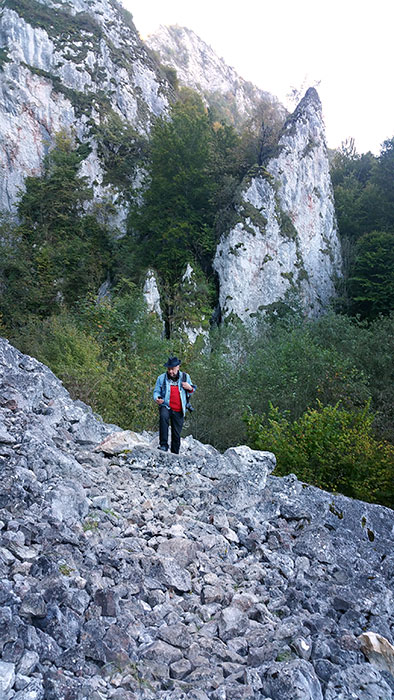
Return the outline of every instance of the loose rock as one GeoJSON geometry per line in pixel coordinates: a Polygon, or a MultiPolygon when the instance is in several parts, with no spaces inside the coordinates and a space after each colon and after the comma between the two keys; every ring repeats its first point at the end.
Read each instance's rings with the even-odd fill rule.
{"type": "Polygon", "coordinates": [[[111,456],[100,448],[104,435],[118,435],[117,427],[104,425],[86,406],[72,401],[62,385],[47,368],[0,340],[0,417],[13,440],[5,444],[9,453],[2,467],[2,491],[0,498],[0,683],[5,700],[121,699],[126,700],[262,700],[394,699],[390,657],[377,656],[377,639],[389,651],[393,641],[392,565],[390,547],[394,518],[390,509],[359,502],[303,485],[292,475],[281,479],[269,475],[274,465],[273,455],[238,447],[223,454],[188,437],[178,455],[163,454],[154,447],[157,436],[144,433],[131,449],[111,456]],[[379,671],[363,656],[374,638],[379,671]],[[8,408],[12,399],[18,402],[15,411],[8,408]]]}

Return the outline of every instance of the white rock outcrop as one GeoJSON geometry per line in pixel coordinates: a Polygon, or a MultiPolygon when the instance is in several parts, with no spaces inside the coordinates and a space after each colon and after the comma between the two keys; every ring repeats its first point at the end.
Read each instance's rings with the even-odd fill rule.
{"type": "Polygon", "coordinates": [[[106,195],[116,199],[115,189],[103,184],[103,166],[95,148],[95,128],[109,109],[133,126],[139,134],[149,133],[152,117],[166,111],[168,104],[168,85],[158,71],[157,66],[141,42],[129,15],[120,5],[107,0],[73,0],[69,2],[44,0],[18,4],[12,0],[5,0],[0,19],[0,210],[12,210],[26,177],[39,175],[44,156],[53,140],[53,134],[62,129],[70,130],[78,140],[92,144],[92,151],[83,173],[94,187],[96,199],[106,195]]]}
{"type": "Polygon", "coordinates": [[[239,124],[254,115],[259,104],[263,103],[273,105],[284,120],[285,110],[275,97],[268,92],[262,90],[239,76],[235,69],[227,65],[224,60],[217,55],[214,50],[190,29],[176,25],[168,26],[161,25],[156,32],[148,37],[145,42],[147,46],[157,53],[163,63],[175,69],[180,84],[187,86],[198,92],[212,106],[219,105],[229,121],[239,124]]]}
{"type": "Polygon", "coordinates": [[[198,302],[196,302],[197,288],[197,280],[195,272],[189,262],[182,278],[181,288],[180,286],[182,300],[184,307],[188,309],[188,315],[194,315],[200,319],[201,323],[189,320],[184,320],[179,329],[186,336],[188,343],[193,345],[200,336],[207,342],[209,335],[206,316],[198,307],[198,302]],[[205,323],[205,329],[203,325],[205,323]]]}
{"type": "Polygon", "coordinates": [[[335,293],[335,279],[341,275],[342,261],[335,216],[333,195],[320,101],[316,90],[311,88],[286,122],[279,142],[278,153],[265,167],[256,168],[245,181],[237,210],[239,220],[229,233],[222,236],[215,255],[214,267],[219,276],[221,313],[224,318],[234,315],[249,323],[257,313],[276,309],[283,302],[294,308],[301,308],[305,315],[316,316],[329,304],[335,293]]]}
{"type": "Polygon", "coordinates": [[[158,287],[157,280],[154,270],[149,269],[147,272],[143,288],[143,295],[149,312],[157,314],[158,318],[162,321],[162,314],[160,302],[160,295],[158,287]]]}

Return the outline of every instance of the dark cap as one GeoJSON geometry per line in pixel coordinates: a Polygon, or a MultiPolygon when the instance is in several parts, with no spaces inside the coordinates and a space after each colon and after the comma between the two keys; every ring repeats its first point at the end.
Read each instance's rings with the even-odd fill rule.
{"type": "Polygon", "coordinates": [[[181,361],[175,356],[171,357],[169,357],[167,361],[164,365],[164,366],[168,368],[172,368],[177,366],[181,364],[181,361]]]}

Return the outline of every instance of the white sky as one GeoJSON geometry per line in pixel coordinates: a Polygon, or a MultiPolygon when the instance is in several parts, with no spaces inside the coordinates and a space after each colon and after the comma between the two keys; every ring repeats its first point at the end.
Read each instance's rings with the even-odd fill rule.
{"type": "Polygon", "coordinates": [[[233,4],[225,0],[121,0],[133,15],[135,24],[142,38],[155,31],[159,25],[177,24],[191,29],[244,78],[275,95],[292,110],[285,98],[292,88],[308,87],[321,81],[317,88],[322,102],[328,145],[333,149],[348,137],[354,137],[357,150],[361,153],[370,150],[378,155],[382,141],[394,136],[393,48],[394,44],[394,0],[331,0],[327,2],[316,0],[240,0],[233,4]]]}

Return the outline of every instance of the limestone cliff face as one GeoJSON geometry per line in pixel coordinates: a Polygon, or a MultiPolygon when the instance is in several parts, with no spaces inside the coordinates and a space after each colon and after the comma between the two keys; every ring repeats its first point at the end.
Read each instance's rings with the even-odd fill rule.
{"type": "Polygon", "coordinates": [[[39,174],[43,158],[55,132],[63,128],[73,131],[76,138],[91,145],[91,153],[83,163],[83,173],[95,187],[95,195],[100,198],[106,193],[116,199],[113,188],[103,187],[103,164],[98,157],[95,129],[110,112],[131,124],[140,135],[149,131],[152,116],[162,113],[168,106],[168,85],[138,37],[130,15],[114,0],[73,0],[69,2],[46,0],[5,0],[0,19],[0,139],[2,146],[0,153],[0,209],[12,209],[25,177],[39,174]]]}
{"type": "Polygon", "coordinates": [[[162,313],[160,303],[160,295],[158,287],[157,279],[154,270],[149,269],[146,274],[145,280],[143,288],[143,294],[144,298],[147,308],[150,313],[155,313],[161,321],[162,319],[162,313]]]}
{"type": "Polygon", "coordinates": [[[341,253],[336,224],[333,197],[320,103],[316,90],[310,89],[286,123],[279,141],[278,154],[268,162],[265,168],[257,168],[245,181],[237,208],[239,220],[229,234],[223,236],[218,246],[214,262],[220,283],[220,305],[224,317],[234,314],[244,321],[249,321],[260,311],[274,309],[281,301],[295,307],[300,305],[306,315],[316,316],[327,306],[334,295],[334,284],[336,277],[341,275],[341,253]]]}
{"type": "Polygon", "coordinates": [[[157,53],[164,64],[175,68],[180,84],[187,86],[200,93],[210,106],[218,109],[220,114],[225,117],[228,122],[240,125],[249,118],[255,116],[256,110],[261,104],[270,105],[277,110],[279,119],[284,117],[285,111],[276,98],[269,93],[258,88],[238,75],[234,68],[228,66],[223,59],[218,57],[214,50],[191,30],[180,26],[161,26],[157,32],[146,39],[146,44],[157,53]]]}

